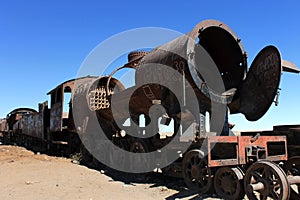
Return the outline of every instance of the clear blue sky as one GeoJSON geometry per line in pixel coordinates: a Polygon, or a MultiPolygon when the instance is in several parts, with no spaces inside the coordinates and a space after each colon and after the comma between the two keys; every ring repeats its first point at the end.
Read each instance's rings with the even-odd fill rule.
{"type": "MultiPolygon", "coordinates": [[[[184,33],[190,31],[197,23],[205,19],[216,19],[222,21],[231,27],[241,39],[249,56],[249,63],[251,63],[255,55],[266,45],[273,44],[279,48],[283,58],[291,61],[300,66],[300,17],[299,13],[300,7],[299,1],[239,1],[121,1],[46,1],[18,1],[13,0],[0,2],[0,60],[1,72],[0,83],[1,87],[0,100],[0,117],[4,117],[11,110],[18,107],[28,107],[37,108],[37,103],[48,100],[46,93],[58,84],[70,78],[74,78],[82,62],[91,50],[104,40],[113,35],[129,29],[144,27],[160,27],[172,29],[184,33]]],[[[230,116],[231,121],[237,124],[236,130],[271,129],[272,125],[300,123],[299,89],[300,83],[300,76],[293,74],[285,74],[282,78],[281,86],[282,90],[278,107],[273,106],[262,119],[254,123],[250,123],[242,116],[230,116]]]]}

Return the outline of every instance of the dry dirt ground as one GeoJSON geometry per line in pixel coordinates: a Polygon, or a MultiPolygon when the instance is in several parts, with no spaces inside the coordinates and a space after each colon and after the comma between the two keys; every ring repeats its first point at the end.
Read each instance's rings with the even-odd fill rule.
{"type": "Polygon", "coordinates": [[[0,145],[0,199],[3,200],[11,199],[15,200],[22,199],[35,200],[48,199],[52,200],[61,199],[83,199],[87,200],[110,199],[130,199],[157,200],[164,199],[168,200],[175,199],[217,199],[212,197],[202,197],[197,194],[193,194],[185,189],[183,181],[180,179],[165,177],[158,173],[154,173],[138,175],[130,175],[117,172],[110,170],[100,169],[94,170],[81,165],[75,164],[69,159],[49,156],[41,154],[36,154],[21,147],[4,145],[0,145]]]}

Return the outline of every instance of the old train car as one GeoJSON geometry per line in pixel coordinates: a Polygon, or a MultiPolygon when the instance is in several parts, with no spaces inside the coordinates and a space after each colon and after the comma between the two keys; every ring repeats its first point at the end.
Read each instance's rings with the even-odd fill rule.
{"type": "Polygon", "coordinates": [[[6,118],[1,118],[0,121],[0,139],[3,139],[3,133],[5,132],[6,128],[6,118]]]}
{"type": "Polygon", "coordinates": [[[25,114],[35,113],[36,111],[36,110],[29,108],[19,108],[15,109],[7,114],[5,121],[6,121],[6,126],[3,132],[3,138],[5,142],[8,141],[15,143],[19,134],[21,134],[22,125],[20,122],[22,118],[25,114]],[[20,128],[20,132],[19,130],[20,128]]]}
{"type": "Polygon", "coordinates": [[[87,150],[86,155],[93,157],[110,166],[113,162],[120,170],[129,165],[134,172],[150,171],[155,169],[148,166],[146,160],[134,160],[126,158],[126,152],[143,155],[154,152],[153,161],[156,167],[161,165],[164,173],[182,175],[188,187],[200,193],[207,193],[214,189],[219,196],[225,199],[241,199],[246,194],[249,199],[299,199],[300,167],[298,154],[293,153],[293,149],[298,149],[298,144],[291,141],[292,136],[297,137],[298,127],[275,127],[273,131],[253,134],[230,135],[227,110],[230,114],[241,113],[250,121],[255,121],[261,118],[268,110],[277,96],[282,71],[299,73],[299,70],[292,63],[282,60],[279,50],[273,46],[268,46],[260,51],[248,70],[247,54],[239,38],[226,24],[212,19],[200,23],[189,33],[149,52],[133,52],[128,55],[128,63],[115,70],[110,76],[92,77],[85,77],[64,82],[49,92],[50,98],[50,107],[47,102],[39,104],[39,112],[32,110],[26,113],[14,111],[7,116],[8,128],[7,132],[20,143],[35,146],[42,143],[48,149],[72,152],[79,151],[79,147],[84,145],[87,150]],[[119,80],[113,77],[114,73],[125,68],[135,69],[135,85],[126,89],[119,80]],[[160,129],[161,124],[169,126],[169,134],[163,133],[160,129]],[[177,156],[175,161],[169,162],[169,155],[177,156]],[[220,116],[214,116],[214,109],[220,110],[220,116]],[[216,82],[224,86],[220,89],[216,86],[216,82]],[[99,134],[99,124],[103,131],[103,135],[99,134]],[[169,150],[163,151],[164,146],[169,146],[169,150]],[[296,186],[299,190],[295,190],[291,186],[296,186]],[[211,75],[216,72],[217,78],[211,75]],[[108,147],[111,142],[114,146],[108,147]],[[101,155],[97,157],[99,150],[101,155]],[[181,148],[188,145],[186,149],[181,148]]]}
{"type": "MultiPolygon", "coordinates": [[[[9,113],[6,118],[7,123],[7,127],[4,133],[4,139],[7,141],[28,147],[36,151],[42,151],[59,152],[66,154],[74,153],[79,151],[80,141],[75,129],[72,117],[71,95],[74,87],[75,78],[62,83],[46,94],[50,95],[50,106],[47,101],[38,104],[38,111],[28,108],[18,108],[9,113]]],[[[80,80],[88,81],[95,79],[92,77],[85,77],[80,80]]]]}

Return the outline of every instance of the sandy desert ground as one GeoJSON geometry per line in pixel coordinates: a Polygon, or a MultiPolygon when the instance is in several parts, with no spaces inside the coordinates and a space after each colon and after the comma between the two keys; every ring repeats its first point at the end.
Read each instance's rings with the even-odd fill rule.
{"type": "Polygon", "coordinates": [[[83,199],[87,200],[110,199],[129,199],[157,200],[164,199],[168,200],[175,199],[218,199],[212,197],[202,197],[185,189],[182,179],[169,178],[158,173],[131,175],[104,169],[91,169],[81,165],[75,164],[69,159],[56,157],[40,154],[36,154],[21,147],[4,145],[0,145],[0,199],[27,200],[35,200],[48,199],[52,200],[65,199],[83,199]]]}

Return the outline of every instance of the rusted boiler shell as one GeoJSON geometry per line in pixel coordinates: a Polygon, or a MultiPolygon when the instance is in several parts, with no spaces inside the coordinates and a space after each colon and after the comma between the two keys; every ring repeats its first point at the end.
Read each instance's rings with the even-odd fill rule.
{"type": "MultiPolygon", "coordinates": [[[[80,113],[95,111],[99,119],[101,119],[113,122],[113,120],[124,121],[129,117],[133,118],[143,114],[149,115],[149,109],[154,103],[160,102],[166,109],[169,115],[177,115],[180,111],[180,104],[184,104],[188,110],[193,111],[193,106],[199,106],[201,112],[211,111],[211,100],[224,104],[229,107],[231,114],[240,113],[244,114],[248,120],[253,121],[260,119],[267,111],[271,105],[277,93],[282,71],[299,72],[296,66],[292,66],[287,62],[282,60],[279,52],[275,46],[266,46],[256,57],[248,70],[246,53],[240,39],[226,24],[215,20],[207,20],[200,23],[190,32],[168,43],[158,47],[147,53],[134,53],[130,54],[128,63],[118,69],[131,68],[136,69],[135,80],[136,85],[132,87],[124,89],[121,83],[116,79],[110,77],[101,77],[92,84],[79,85],[80,92],[75,92],[74,101],[77,99],[85,100],[86,104],[79,108],[82,112],[80,113]],[[177,84],[176,91],[170,91],[166,88],[160,85],[149,83],[145,84],[145,80],[165,75],[153,70],[158,65],[168,66],[179,73],[192,86],[189,88],[182,86],[183,82],[178,81],[173,84],[177,84]],[[192,104],[185,95],[185,89],[192,90],[197,95],[198,105],[192,104]],[[112,98],[119,111],[112,117],[111,102],[112,98]],[[174,97],[174,93],[181,94],[174,97]],[[114,91],[113,86],[117,86],[114,91]],[[127,113],[129,107],[130,114],[127,113]],[[129,105],[127,99],[130,99],[129,105]]],[[[170,75],[166,74],[164,80],[166,82],[174,81],[170,75]]]]}

